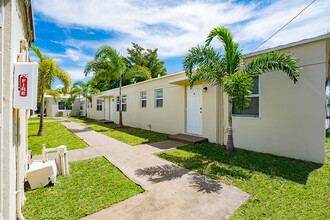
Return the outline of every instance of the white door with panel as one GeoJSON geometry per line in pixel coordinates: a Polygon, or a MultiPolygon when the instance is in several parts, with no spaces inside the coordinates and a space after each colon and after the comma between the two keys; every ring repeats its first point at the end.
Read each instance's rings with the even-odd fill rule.
{"type": "Polygon", "coordinates": [[[187,99],[186,126],[186,132],[192,134],[202,135],[202,100],[203,92],[202,85],[196,85],[192,88],[191,89],[188,85],[186,89],[187,93],[187,99]]]}
{"type": "Polygon", "coordinates": [[[104,108],[105,112],[104,110],[105,114],[105,120],[109,120],[109,98],[105,98],[105,110],[104,108]]]}
{"type": "Polygon", "coordinates": [[[113,98],[110,98],[110,121],[113,121],[113,114],[114,100],[113,98]]]}

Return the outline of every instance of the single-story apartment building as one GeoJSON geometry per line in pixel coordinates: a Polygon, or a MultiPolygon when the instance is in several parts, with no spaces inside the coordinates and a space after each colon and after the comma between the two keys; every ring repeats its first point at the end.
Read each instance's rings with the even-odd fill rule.
{"type": "MultiPolygon", "coordinates": [[[[299,81],[296,85],[283,73],[279,71],[275,71],[264,74],[255,79],[250,105],[241,113],[233,111],[233,126],[234,142],[236,147],[319,163],[324,163],[325,149],[325,125],[324,121],[326,113],[325,98],[325,92],[326,80],[329,76],[330,48],[330,33],[319,36],[244,55],[246,61],[261,54],[273,51],[287,51],[294,55],[300,60],[301,74],[299,81]]],[[[190,88],[188,79],[183,71],[125,86],[122,89],[122,98],[123,120],[124,125],[170,134],[183,133],[206,137],[211,142],[222,144],[226,144],[226,130],[228,126],[228,95],[219,87],[211,86],[204,81],[190,88]]],[[[119,89],[117,88],[93,95],[92,105],[88,107],[87,115],[91,118],[111,120],[118,124],[119,118],[119,89]]]]}
{"type": "Polygon", "coordinates": [[[45,109],[46,117],[63,116],[77,116],[78,112],[83,110],[82,106],[85,99],[81,98],[76,98],[75,102],[69,107],[65,101],[66,100],[71,96],[69,95],[60,95],[62,96],[56,99],[51,95],[47,94],[45,94],[45,109]]]}

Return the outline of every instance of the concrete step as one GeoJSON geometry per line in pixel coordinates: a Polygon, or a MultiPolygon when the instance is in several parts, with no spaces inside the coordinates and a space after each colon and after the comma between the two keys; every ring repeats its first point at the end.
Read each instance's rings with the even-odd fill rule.
{"type": "Polygon", "coordinates": [[[197,144],[204,143],[202,142],[207,142],[208,140],[207,138],[203,137],[179,133],[180,134],[170,135],[169,138],[171,140],[181,142],[194,145],[197,144]]]}
{"type": "Polygon", "coordinates": [[[101,119],[102,120],[97,120],[97,123],[102,124],[113,124],[114,122],[109,120],[101,119]]]}

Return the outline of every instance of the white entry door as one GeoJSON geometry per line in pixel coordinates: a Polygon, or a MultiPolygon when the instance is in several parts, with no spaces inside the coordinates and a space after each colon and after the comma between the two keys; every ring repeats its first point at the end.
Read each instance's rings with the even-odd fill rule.
{"type": "Polygon", "coordinates": [[[186,129],[187,133],[202,135],[202,94],[202,85],[195,85],[190,90],[190,86],[187,86],[187,114],[186,112],[187,118],[187,122],[186,129]]]}
{"type": "Polygon", "coordinates": [[[109,120],[109,98],[105,98],[105,112],[104,110],[105,114],[105,120],[109,120]]]}
{"type": "Polygon", "coordinates": [[[110,121],[113,121],[113,111],[114,99],[112,98],[110,98],[110,121]]]}

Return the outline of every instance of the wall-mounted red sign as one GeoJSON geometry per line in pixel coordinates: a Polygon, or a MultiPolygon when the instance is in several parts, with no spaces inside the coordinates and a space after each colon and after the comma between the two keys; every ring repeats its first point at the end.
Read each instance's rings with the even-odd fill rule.
{"type": "Polygon", "coordinates": [[[19,79],[19,95],[22,97],[26,97],[27,95],[27,77],[23,76],[20,76],[19,79]]]}

